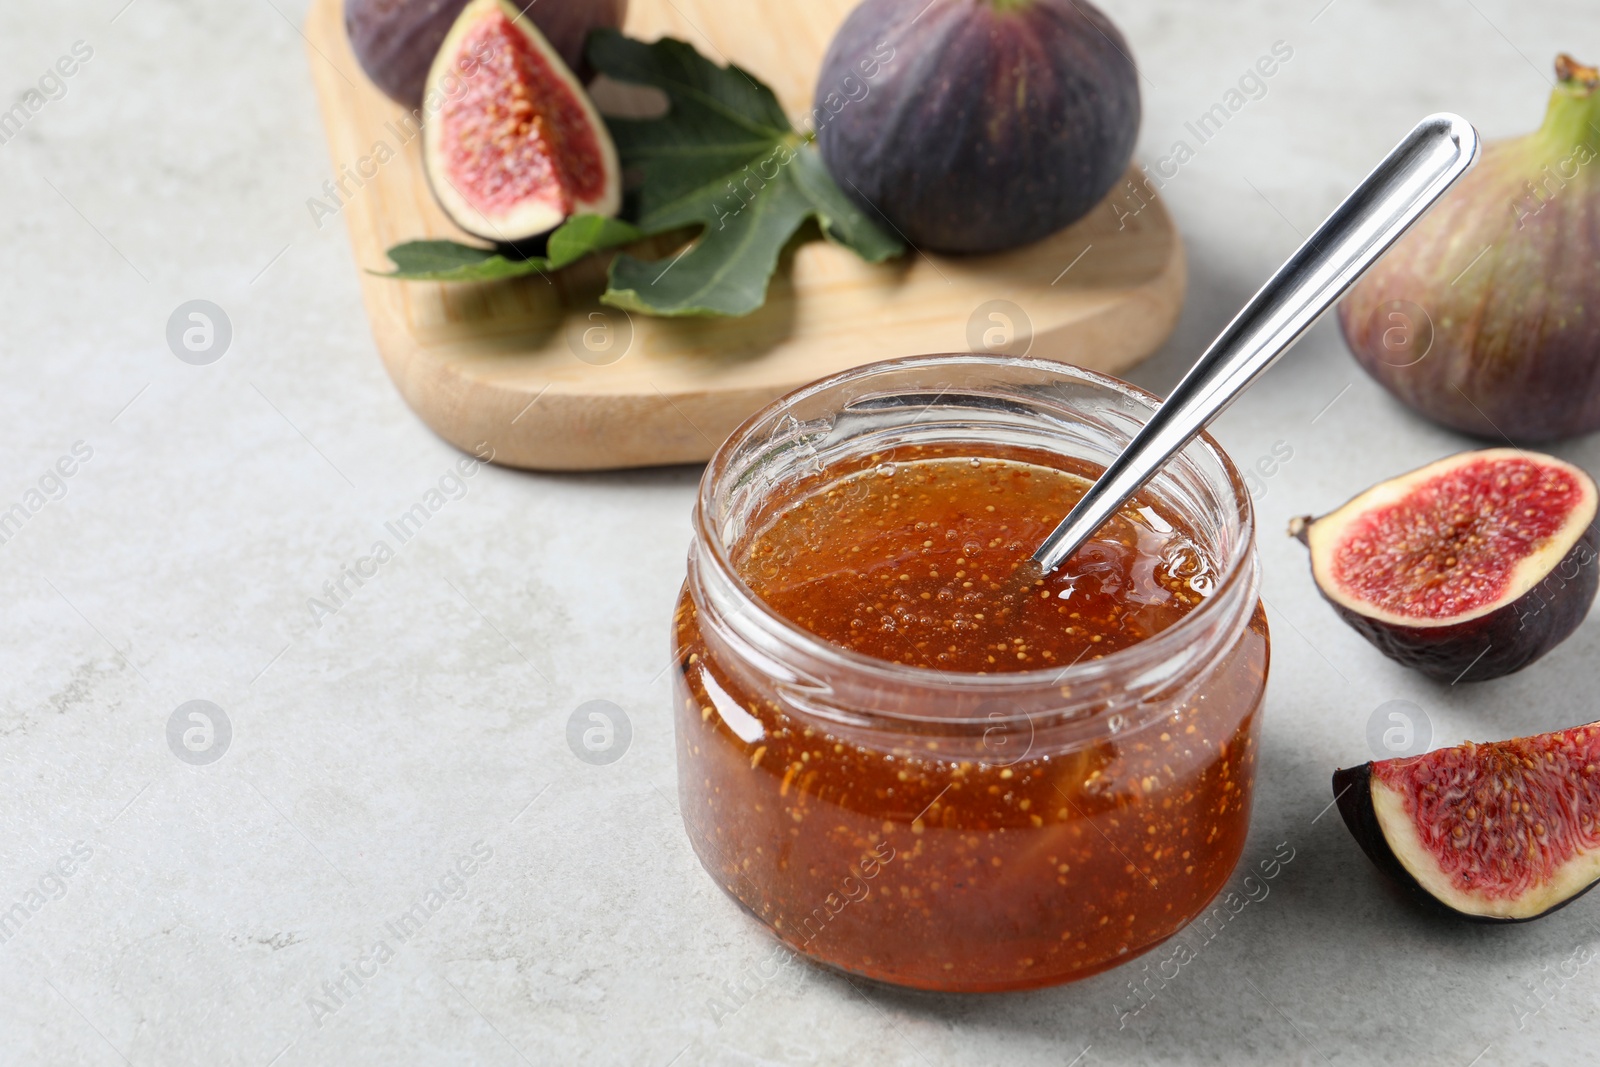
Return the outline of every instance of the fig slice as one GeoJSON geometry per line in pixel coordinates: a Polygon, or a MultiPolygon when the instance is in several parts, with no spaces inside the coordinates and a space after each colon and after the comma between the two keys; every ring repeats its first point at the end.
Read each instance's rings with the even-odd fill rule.
{"type": "Polygon", "coordinates": [[[1336,771],[1332,782],[1343,821],[1371,860],[1404,887],[1472,922],[1519,922],[1541,917],[1573,901],[1600,880],[1600,722],[1565,730],[1486,744],[1467,743],[1418,756],[1387,760],[1336,771]]]}
{"type": "Polygon", "coordinates": [[[575,214],[615,216],[620,208],[622,179],[616,150],[608,129],[574,75],[529,18],[511,0],[471,0],[456,19],[430,70],[427,95],[442,102],[424,128],[424,163],[433,191],[444,211],[466,232],[512,248],[550,231],[575,214]]]}
{"type": "Polygon", "coordinates": [[[1520,670],[1553,649],[1581,623],[1595,599],[1597,584],[1597,490],[1594,480],[1580,468],[1550,456],[1507,448],[1460,453],[1373,487],[1326,516],[1293,520],[1289,530],[1309,547],[1313,579],[1341,617],[1390,658],[1445,682],[1488,680],[1520,670]]]}

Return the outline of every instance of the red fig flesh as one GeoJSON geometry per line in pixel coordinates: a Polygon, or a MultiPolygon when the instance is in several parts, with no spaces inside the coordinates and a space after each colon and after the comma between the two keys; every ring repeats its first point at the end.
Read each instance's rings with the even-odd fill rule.
{"type": "Polygon", "coordinates": [[[1348,345],[1365,369],[1404,403],[1440,424],[1477,436],[1526,443],[1561,439],[1600,429],[1600,225],[1600,74],[1562,55],[1557,62],[1558,81],[1542,128],[1526,137],[1486,145],[1479,166],[1466,176],[1359,281],[1339,306],[1339,321],[1348,345]]]}
{"type": "Polygon", "coordinates": [[[1349,829],[1373,862],[1407,888],[1475,921],[1512,922],[1537,918],[1570,902],[1600,881],[1600,723],[1567,730],[1488,744],[1469,743],[1419,756],[1377,762],[1335,773],[1333,783],[1340,811],[1349,829]]]}
{"type": "Polygon", "coordinates": [[[1323,518],[1298,520],[1290,527],[1309,547],[1313,576],[1321,592],[1343,618],[1389,657],[1443,681],[1483,680],[1508,674],[1533,662],[1567,637],[1589,612],[1599,580],[1596,483],[1583,470],[1552,457],[1508,448],[1457,454],[1374,487],[1323,518]]]}
{"type": "Polygon", "coordinates": [[[467,232],[508,246],[543,234],[574,214],[616,215],[621,203],[621,176],[616,150],[606,126],[573,75],[539,32],[511,0],[473,0],[464,8],[441,48],[430,75],[430,97],[436,91],[444,103],[424,128],[424,161],[433,191],[448,215],[467,232]]]}

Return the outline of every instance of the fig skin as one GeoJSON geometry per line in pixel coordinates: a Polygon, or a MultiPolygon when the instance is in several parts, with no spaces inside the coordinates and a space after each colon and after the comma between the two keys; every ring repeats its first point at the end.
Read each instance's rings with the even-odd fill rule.
{"type": "Polygon", "coordinates": [[[1502,925],[1530,922],[1558,911],[1587,893],[1597,883],[1592,882],[1580,891],[1537,914],[1525,916],[1493,916],[1461,911],[1450,906],[1426,890],[1399,860],[1382,829],[1371,797],[1371,772],[1374,765],[1370,762],[1356,767],[1337,769],[1332,777],[1332,786],[1340,814],[1353,838],[1375,866],[1414,900],[1428,908],[1475,924],[1502,925]]]}
{"type": "Polygon", "coordinates": [[[1600,429],[1600,215],[1600,75],[1562,55],[1556,65],[1558,79],[1543,125],[1531,135],[1486,145],[1477,168],[1466,176],[1376,264],[1339,304],[1338,319],[1347,344],[1365,370],[1405,404],[1437,423],[1476,437],[1532,443],[1564,439],[1600,429]]]}
{"type": "MultiPolygon", "coordinates": [[[[1432,679],[1446,683],[1488,681],[1519,671],[1546,655],[1572,634],[1588,615],[1600,586],[1600,514],[1598,510],[1564,555],[1526,593],[1488,612],[1449,625],[1411,626],[1365,614],[1329,593],[1318,574],[1315,557],[1311,571],[1319,592],[1342,619],[1387,657],[1432,679]]],[[[1390,481],[1406,479],[1449,465],[1512,450],[1461,453],[1390,481]]],[[[1291,521],[1289,532],[1313,551],[1311,530],[1321,519],[1304,515],[1291,521]]],[[[1569,464],[1559,464],[1579,475],[1592,487],[1593,482],[1584,471],[1569,464]]],[[[1336,516],[1366,493],[1321,518],[1336,516]]],[[[1530,453],[1526,456],[1555,465],[1560,461],[1530,453]]]]}
{"type": "Polygon", "coordinates": [[[1365,616],[1321,593],[1342,619],[1391,660],[1444,683],[1492,680],[1514,673],[1537,661],[1569,637],[1586,618],[1600,584],[1600,568],[1595,565],[1600,547],[1600,531],[1593,524],[1545,580],[1523,596],[1489,614],[1454,625],[1439,627],[1402,627],[1365,616]]]}
{"type": "Polygon", "coordinates": [[[866,0],[844,21],[823,62],[811,118],[822,157],[843,191],[873,218],[884,218],[918,249],[950,253],[992,253],[1035,242],[1071,224],[1099,203],[1126,170],[1142,117],[1138,79],[1126,42],[1111,20],[1085,0],[866,0]]]}
{"type": "MultiPolygon", "coordinates": [[[[367,76],[391,99],[414,110],[422,107],[429,70],[453,23],[469,0],[345,0],[345,24],[352,47],[367,76]]],[[[586,83],[594,74],[585,61],[584,48],[589,32],[600,27],[620,28],[627,13],[628,0],[539,0],[526,11],[570,68],[586,83]]]]}

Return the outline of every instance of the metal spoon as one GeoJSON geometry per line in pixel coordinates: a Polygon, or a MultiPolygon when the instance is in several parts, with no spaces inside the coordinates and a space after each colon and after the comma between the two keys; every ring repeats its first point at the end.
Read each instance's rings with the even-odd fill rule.
{"type": "Polygon", "coordinates": [[[1215,340],[1147,422],[1031,558],[1045,575],[1055,570],[1114,515],[1173,456],[1199,434],[1294,343],[1316,319],[1356,281],[1477,159],[1480,138],[1472,125],[1459,116],[1446,113],[1429,116],[1416,126],[1275,274],[1215,340]]]}

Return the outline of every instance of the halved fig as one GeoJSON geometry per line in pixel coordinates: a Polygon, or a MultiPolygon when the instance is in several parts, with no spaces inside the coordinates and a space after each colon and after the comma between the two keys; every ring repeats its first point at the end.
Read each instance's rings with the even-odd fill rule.
{"type": "Polygon", "coordinates": [[[473,0],[459,14],[429,72],[428,97],[443,101],[424,129],[424,160],[431,186],[443,209],[464,231],[512,248],[553,229],[576,213],[615,216],[621,205],[621,175],[616,150],[606,126],[574,75],[534,25],[511,0],[473,0]]]}
{"type": "MultiPolygon", "coordinates": [[[[346,33],[359,63],[374,83],[395,101],[416,112],[424,107],[428,70],[456,18],[469,0],[344,0],[346,33]]],[[[595,74],[584,61],[584,49],[589,32],[598,27],[621,28],[628,8],[627,0],[538,0],[524,8],[565,62],[587,83],[595,74]]]]}
{"type": "Polygon", "coordinates": [[[1520,670],[1554,648],[1580,624],[1595,599],[1597,584],[1597,490],[1594,480],[1580,468],[1549,456],[1507,448],[1460,453],[1373,487],[1325,517],[1294,519],[1289,530],[1309,546],[1313,576],[1323,596],[1349,624],[1392,659],[1446,682],[1488,680],[1520,670]]]}
{"type": "Polygon", "coordinates": [[[1557,732],[1485,744],[1468,743],[1418,756],[1375,762],[1334,773],[1333,786],[1343,820],[1370,859],[1407,889],[1471,921],[1518,922],[1538,918],[1571,902],[1600,880],[1600,722],[1557,732]]]}

